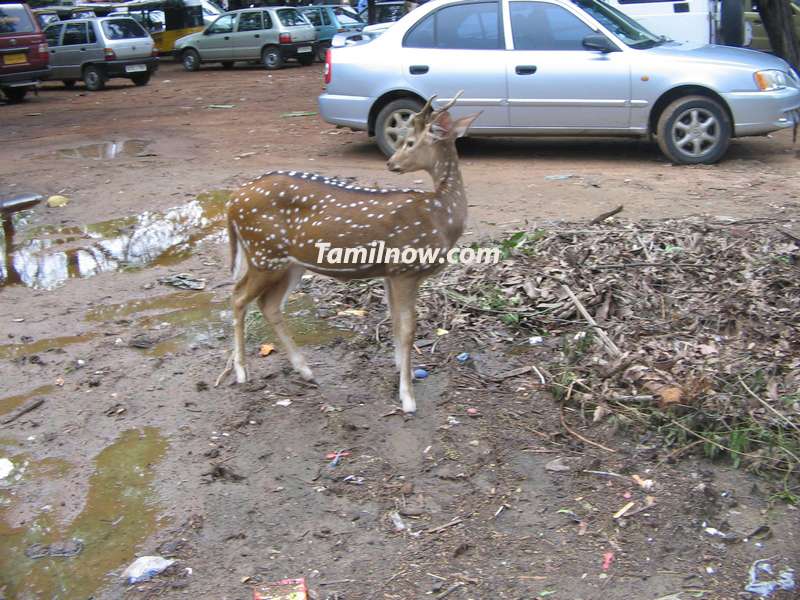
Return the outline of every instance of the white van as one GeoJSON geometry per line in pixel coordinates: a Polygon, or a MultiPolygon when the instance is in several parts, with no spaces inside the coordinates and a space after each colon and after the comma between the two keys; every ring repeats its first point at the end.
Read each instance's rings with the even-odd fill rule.
{"type": "Polygon", "coordinates": [[[744,19],[744,0],[605,0],[608,4],[612,5],[643,25],[652,32],[680,42],[699,44],[716,44],[734,46],[748,46],[752,38],[752,28],[744,19]]]}

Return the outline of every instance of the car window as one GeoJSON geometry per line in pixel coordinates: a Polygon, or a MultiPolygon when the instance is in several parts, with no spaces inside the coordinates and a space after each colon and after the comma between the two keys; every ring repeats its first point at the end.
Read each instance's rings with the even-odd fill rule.
{"type": "Polygon", "coordinates": [[[17,6],[6,6],[0,5],[0,33],[18,33],[35,32],[34,24],[25,8],[17,6]]]}
{"type": "Polygon", "coordinates": [[[238,27],[238,31],[253,31],[262,29],[262,24],[261,11],[257,12],[248,12],[240,14],[238,27]]]}
{"type": "Polygon", "coordinates": [[[233,29],[235,15],[228,14],[220,17],[209,26],[207,31],[212,34],[231,33],[233,29]]]}
{"type": "MultiPolygon", "coordinates": [[[[334,7],[333,10],[334,13],[337,17],[340,23],[346,25],[358,25],[363,24],[363,22],[356,13],[345,8],[341,7],[334,7]]],[[[323,15],[326,17],[328,15],[323,15]]]]}
{"type": "Polygon", "coordinates": [[[510,11],[514,48],[518,50],[560,50],[564,51],[575,50],[587,50],[583,46],[583,38],[595,32],[591,28],[573,14],[562,7],[554,4],[539,2],[510,2],[510,11]]]}
{"type": "Polygon", "coordinates": [[[500,49],[502,38],[500,24],[499,6],[497,2],[483,2],[449,6],[441,9],[427,16],[415,26],[406,36],[403,44],[407,47],[453,49],[500,49]]]}
{"type": "Polygon", "coordinates": [[[293,26],[308,25],[309,23],[298,11],[292,8],[286,8],[284,9],[280,9],[276,11],[278,18],[283,25],[288,27],[293,26]]]}
{"type": "Polygon", "coordinates": [[[305,10],[304,9],[303,13],[306,18],[310,21],[310,23],[316,27],[321,26],[322,22],[321,23],[320,11],[315,9],[305,10]]]}
{"type": "Polygon", "coordinates": [[[66,46],[71,45],[79,45],[88,43],[88,40],[86,30],[86,23],[67,23],[65,26],[62,45],[66,46]]]}
{"type": "Polygon", "coordinates": [[[95,30],[95,24],[91,22],[87,23],[88,37],[88,43],[97,43],[97,38],[95,30]]]}
{"type": "Polygon", "coordinates": [[[114,40],[144,38],[148,37],[147,32],[132,18],[115,19],[102,21],[102,27],[107,39],[114,40]]]}
{"type": "Polygon", "coordinates": [[[264,22],[263,28],[266,29],[272,29],[273,25],[272,17],[271,17],[270,13],[265,11],[264,13],[263,11],[263,24],[264,22]]]}
{"type": "Polygon", "coordinates": [[[406,13],[404,4],[376,4],[376,13],[378,21],[383,23],[388,22],[394,22],[399,20],[406,13]]]}
{"type": "Polygon", "coordinates": [[[322,10],[321,13],[322,21],[323,25],[327,25],[325,26],[331,25],[331,18],[327,10],[322,10]]]}
{"type": "Polygon", "coordinates": [[[639,23],[615,8],[600,0],[572,0],[572,2],[586,12],[629,46],[639,49],[646,49],[660,44],[664,42],[662,38],[650,32],[639,23]]]}
{"type": "Polygon", "coordinates": [[[63,26],[59,23],[60,24],[52,25],[47,27],[44,32],[47,39],[48,45],[53,46],[58,46],[59,44],[60,33],[63,26]]]}

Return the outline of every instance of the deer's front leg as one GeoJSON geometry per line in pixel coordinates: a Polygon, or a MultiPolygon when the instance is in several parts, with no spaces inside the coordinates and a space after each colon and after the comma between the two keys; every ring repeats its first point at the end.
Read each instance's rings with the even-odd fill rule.
{"type": "Polygon", "coordinates": [[[407,413],[416,413],[416,404],[412,385],[411,354],[416,328],[416,310],[415,305],[419,279],[413,276],[401,278],[397,277],[387,280],[390,293],[390,306],[392,314],[395,348],[395,356],[400,375],[399,395],[403,411],[407,413]]]}

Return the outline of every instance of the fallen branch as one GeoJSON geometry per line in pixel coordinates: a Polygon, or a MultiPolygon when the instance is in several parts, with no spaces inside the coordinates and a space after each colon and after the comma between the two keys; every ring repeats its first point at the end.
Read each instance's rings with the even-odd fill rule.
{"type": "Polygon", "coordinates": [[[588,439],[571,429],[566,423],[563,406],[561,409],[560,417],[561,423],[563,428],[574,437],[585,443],[599,448],[611,453],[616,453],[616,451],[601,444],[588,439]]]}
{"type": "Polygon", "coordinates": [[[45,401],[42,397],[33,401],[19,410],[2,421],[3,424],[9,424],[16,420],[22,416],[36,409],[42,405],[45,401]]]}
{"type": "Polygon", "coordinates": [[[444,598],[459,588],[465,585],[463,582],[457,582],[445,590],[435,597],[436,599],[440,599],[444,598]]]}
{"type": "Polygon", "coordinates": [[[800,433],[800,428],[786,416],[779,412],[773,407],[757,395],[751,390],[739,375],[738,379],[740,383],[744,388],[752,397],[758,401],[793,428],[800,433]]]}
{"type": "Polygon", "coordinates": [[[433,528],[426,530],[427,533],[431,534],[436,533],[452,526],[459,524],[463,522],[463,518],[456,518],[451,521],[443,525],[433,528]]]}
{"type": "Polygon", "coordinates": [[[602,213],[588,222],[590,225],[594,225],[598,224],[607,219],[619,213],[623,210],[624,206],[620,205],[613,210],[602,213]]]}
{"type": "Polygon", "coordinates": [[[592,326],[608,352],[614,358],[618,358],[622,356],[622,352],[597,323],[573,292],[567,285],[562,285],[562,290],[569,296],[573,303],[589,324],[592,326]]]}

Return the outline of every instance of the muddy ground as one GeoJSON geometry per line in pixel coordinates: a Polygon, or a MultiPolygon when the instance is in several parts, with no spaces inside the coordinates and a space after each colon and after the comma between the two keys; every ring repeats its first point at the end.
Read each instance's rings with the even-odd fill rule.
{"type": "MultiPolygon", "coordinates": [[[[499,380],[509,369],[559,359],[554,348],[519,349],[525,333],[452,331],[416,356],[432,375],[416,384],[420,413],[414,420],[394,414],[396,388],[388,324],[379,301],[362,317],[337,314],[353,306],[321,303],[310,278],[289,305],[292,327],[320,381],[318,389],[297,380],[280,349],[261,359],[258,345],[269,332],[254,325],[248,344],[252,383],[212,388],[231,342],[227,308],[230,280],[220,228],[225,191],[271,168],[295,168],[393,186],[429,185],[422,175],[393,175],[365,134],[333,129],[314,116],[284,117],[288,111],[315,111],[322,68],[291,68],[271,74],[255,68],[205,69],[193,74],[166,63],[147,88],[114,81],[106,92],[90,94],[50,84],[24,104],[0,107],[0,194],[32,191],[69,198],[64,208],[37,207],[7,220],[0,306],[0,422],[37,399],[45,402],[0,428],[0,457],[9,457],[15,468],[0,484],[0,586],[6,598],[250,598],[255,583],[305,576],[315,598],[474,598],[639,599],[742,598],[751,562],[768,557],[776,568],[800,567],[800,521],[797,509],[771,497],[780,485],[689,451],[677,458],[652,435],[593,425],[569,407],[563,414],[573,431],[608,448],[587,444],[563,428],[560,409],[531,372],[499,380]],[[179,561],[161,578],[127,588],[118,576],[123,568],[140,555],[162,555],[179,561]],[[203,291],[178,290],[158,280],[184,271],[206,281],[203,291]],[[706,526],[736,534],[735,541],[707,533],[706,526]],[[389,515],[397,511],[406,528],[399,532],[389,515]],[[348,450],[332,468],[327,453],[348,450]],[[653,481],[652,490],[637,485],[632,475],[653,481]],[[462,366],[453,356],[466,351],[473,359],[462,366]],[[636,503],[619,519],[612,516],[629,502],[636,503]]],[[[467,140],[460,148],[471,213],[468,237],[497,236],[555,220],[584,221],[623,203],[629,219],[709,215],[744,220],[798,216],[800,177],[791,133],[734,142],[727,160],[716,167],[671,167],[649,143],[612,140],[467,140]]],[[[436,315],[426,315],[419,336],[435,337],[436,315]]]]}

